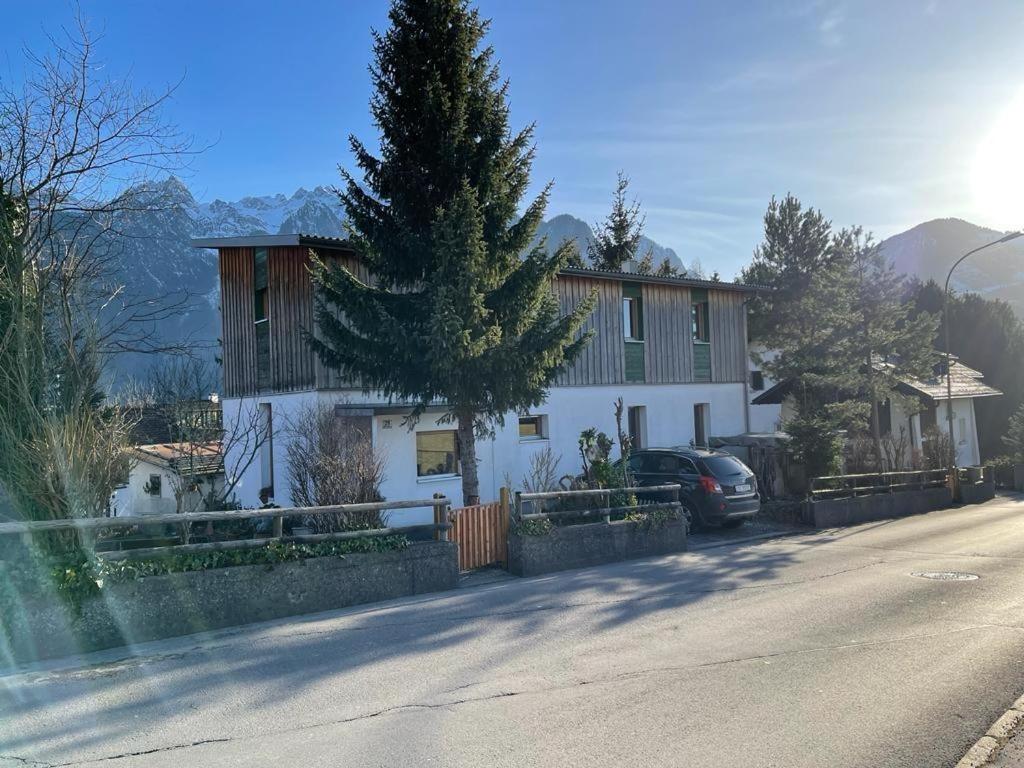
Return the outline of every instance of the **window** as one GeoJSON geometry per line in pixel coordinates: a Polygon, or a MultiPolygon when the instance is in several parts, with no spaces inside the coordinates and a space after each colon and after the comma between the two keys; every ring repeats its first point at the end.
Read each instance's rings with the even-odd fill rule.
{"type": "Polygon", "coordinates": [[[691,310],[692,333],[694,341],[700,343],[710,343],[709,316],[709,310],[706,291],[694,291],[694,301],[691,310]]]}
{"type": "Polygon", "coordinates": [[[632,406],[627,409],[627,417],[628,429],[631,447],[634,449],[641,449],[646,447],[646,408],[643,406],[632,406]]]}
{"type": "Polygon", "coordinates": [[[705,403],[700,403],[693,406],[694,429],[694,444],[697,446],[706,446],[708,434],[708,420],[709,404],[705,403]]]}
{"type": "Polygon", "coordinates": [[[145,485],[144,489],[146,493],[152,496],[161,496],[162,488],[162,479],[160,474],[151,474],[148,481],[145,485]]]}
{"type": "Polygon", "coordinates": [[[547,439],[546,416],[525,416],[519,418],[519,437],[521,441],[547,439]]]}
{"type": "Polygon", "coordinates": [[[762,391],[764,388],[764,376],[762,371],[758,370],[755,370],[750,372],[751,380],[751,389],[754,391],[762,391]]]}
{"type": "Polygon", "coordinates": [[[642,316],[642,299],[638,297],[627,297],[623,299],[623,320],[624,336],[627,340],[634,341],[643,341],[642,316]]]}
{"type": "Polygon", "coordinates": [[[456,430],[444,431],[420,432],[416,434],[417,466],[417,477],[427,477],[437,475],[454,475],[460,472],[458,443],[456,430]]]}
{"type": "Polygon", "coordinates": [[[273,420],[272,415],[272,407],[270,403],[259,403],[259,426],[261,431],[259,451],[261,486],[259,494],[261,502],[266,502],[274,497],[273,420]]]}
{"type": "Polygon", "coordinates": [[[959,435],[958,444],[967,444],[967,421],[965,417],[960,417],[958,421],[958,427],[959,435]]]}
{"type": "Polygon", "coordinates": [[[879,423],[881,435],[889,435],[892,431],[892,414],[891,403],[888,399],[879,403],[879,423]]]}
{"type": "Polygon", "coordinates": [[[255,248],[253,258],[254,312],[256,351],[256,370],[257,388],[264,389],[270,386],[270,345],[268,287],[269,256],[267,248],[255,248]]]}

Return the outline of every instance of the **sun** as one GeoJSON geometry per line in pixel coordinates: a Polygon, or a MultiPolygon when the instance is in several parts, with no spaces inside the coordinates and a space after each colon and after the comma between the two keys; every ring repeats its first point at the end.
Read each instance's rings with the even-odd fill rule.
{"type": "Polygon", "coordinates": [[[996,227],[1002,229],[1018,229],[1024,227],[1024,90],[1022,90],[999,117],[979,145],[972,169],[972,188],[976,209],[996,227]]]}

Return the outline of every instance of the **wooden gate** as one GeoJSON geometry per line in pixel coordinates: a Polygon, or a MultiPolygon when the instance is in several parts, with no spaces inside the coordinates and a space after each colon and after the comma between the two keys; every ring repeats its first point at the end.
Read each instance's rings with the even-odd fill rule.
{"type": "Polygon", "coordinates": [[[503,566],[507,565],[507,544],[509,519],[508,506],[499,501],[492,503],[451,510],[452,532],[452,540],[458,544],[459,569],[463,571],[470,570],[497,563],[503,566]]]}

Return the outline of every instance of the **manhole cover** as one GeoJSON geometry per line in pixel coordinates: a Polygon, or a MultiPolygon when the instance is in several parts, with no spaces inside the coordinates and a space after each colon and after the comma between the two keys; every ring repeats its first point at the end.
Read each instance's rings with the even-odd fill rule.
{"type": "Polygon", "coordinates": [[[923,572],[910,572],[912,576],[934,580],[947,581],[968,581],[980,579],[978,575],[973,573],[952,571],[927,571],[923,572]]]}

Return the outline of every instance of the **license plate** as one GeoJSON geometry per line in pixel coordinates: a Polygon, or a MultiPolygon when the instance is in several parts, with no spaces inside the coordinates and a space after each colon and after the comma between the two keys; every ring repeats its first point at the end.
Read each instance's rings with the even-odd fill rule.
{"type": "Polygon", "coordinates": [[[751,484],[741,484],[735,486],[735,493],[742,493],[751,491],[751,484]]]}

